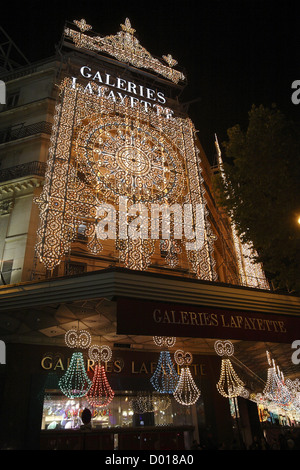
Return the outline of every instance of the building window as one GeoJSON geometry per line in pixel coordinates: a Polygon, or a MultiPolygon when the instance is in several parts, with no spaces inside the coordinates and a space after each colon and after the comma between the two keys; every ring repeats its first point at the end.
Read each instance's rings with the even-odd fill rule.
{"type": "Polygon", "coordinates": [[[1,285],[5,285],[10,284],[11,280],[12,268],[13,264],[13,260],[7,260],[2,262],[1,275],[0,283],[1,285]]]}
{"type": "Polygon", "coordinates": [[[86,264],[84,263],[76,263],[70,262],[66,264],[65,269],[65,275],[75,275],[84,273],[86,270],[86,264]]]}
{"type": "Polygon", "coordinates": [[[7,108],[12,108],[16,106],[17,106],[19,100],[20,94],[20,92],[19,91],[15,91],[17,92],[10,93],[7,95],[6,102],[7,108]]]}
{"type": "Polygon", "coordinates": [[[85,224],[81,224],[78,226],[77,233],[77,240],[86,240],[87,238],[85,231],[86,233],[86,226],[85,224]]]}

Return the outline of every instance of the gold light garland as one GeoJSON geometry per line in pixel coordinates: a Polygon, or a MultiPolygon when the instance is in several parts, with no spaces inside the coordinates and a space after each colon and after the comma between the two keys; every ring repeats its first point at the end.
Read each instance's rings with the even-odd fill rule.
{"type": "Polygon", "coordinates": [[[154,57],[142,46],[134,35],[135,31],[131,26],[130,20],[126,18],[124,24],[120,25],[122,30],[116,35],[112,35],[104,37],[96,36],[88,36],[83,32],[90,30],[91,26],[86,24],[86,20],[82,19],[80,21],[74,20],[74,24],[80,29],[80,33],[70,28],[66,28],[64,32],[66,36],[72,39],[76,47],[99,52],[105,52],[116,58],[121,62],[130,63],[136,67],[149,69],[165,77],[175,83],[186,79],[183,73],[173,69],[178,62],[169,54],[162,57],[167,62],[168,66],[164,65],[161,61],[154,57]]]}
{"type": "Polygon", "coordinates": [[[235,371],[229,358],[231,356],[234,354],[234,347],[232,343],[227,340],[223,342],[219,340],[215,342],[214,346],[216,353],[220,356],[226,356],[223,359],[222,357],[220,378],[216,386],[219,393],[226,398],[233,398],[244,394],[244,382],[240,379],[235,371]]]}
{"type": "Polygon", "coordinates": [[[174,393],[174,397],[179,404],[186,406],[190,406],[196,403],[199,398],[201,393],[195,383],[189,368],[189,366],[192,362],[193,358],[192,354],[189,352],[185,352],[182,350],[177,350],[174,355],[175,362],[181,366],[180,375],[178,384],[174,393]]]}
{"type": "MultiPolygon", "coordinates": [[[[36,253],[49,271],[58,266],[76,238],[77,229],[80,224],[86,225],[85,233],[88,238],[87,248],[94,254],[100,254],[104,247],[97,234],[96,227],[100,220],[97,210],[100,204],[110,204],[118,210],[119,197],[126,197],[129,203],[143,202],[150,212],[152,203],[162,203],[170,207],[175,204],[192,204],[191,224],[196,223],[196,206],[206,204],[194,135],[195,130],[189,119],[168,118],[150,108],[147,112],[138,104],[133,109],[126,101],[114,103],[106,97],[85,93],[84,87],[78,84],[74,87],[70,79],[65,79],[61,84],[61,101],[56,107],[48,164],[42,194],[34,199],[40,210],[40,224],[37,235],[36,253]],[[133,154],[137,161],[133,163],[133,154]]],[[[186,239],[171,241],[166,262],[174,268],[177,264],[176,259],[180,251],[199,279],[216,280],[215,263],[213,255],[214,236],[211,230],[208,209],[203,211],[203,245],[201,249],[185,250],[186,239]]],[[[130,238],[119,232],[130,225],[127,219],[121,228],[117,226],[115,246],[118,251],[120,262],[130,269],[145,270],[150,266],[155,247],[156,239],[130,238]]],[[[119,206],[119,217],[123,213],[119,206]]]]}
{"type": "Polygon", "coordinates": [[[75,328],[72,328],[65,333],[65,342],[68,347],[72,348],[87,349],[90,345],[91,341],[91,337],[90,333],[86,330],[79,330],[75,328]]]}
{"type": "MultiPolygon", "coordinates": [[[[235,224],[231,220],[231,227],[233,239],[237,260],[240,278],[241,285],[269,290],[271,289],[267,280],[261,263],[256,263],[255,260],[257,253],[249,243],[242,243],[237,231],[235,224]]],[[[217,136],[215,136],[215,142],[218,158],[219,167],[222,179],[226,182],[226,180],[221,153],[221,150],[218,141],[217,136]]]]}
{"type": "Polygon", "coordinates": [[[271,357],[269,351],[266,351],[269,366],[267,374],[267,381],[265,386],[263,392],[264,397],[269,400],[274,402],[282,408],[288,408],[292,403],[292,396],[289,388],[285,385],[284,381],[284,377],[282,372],[271,357]]]}

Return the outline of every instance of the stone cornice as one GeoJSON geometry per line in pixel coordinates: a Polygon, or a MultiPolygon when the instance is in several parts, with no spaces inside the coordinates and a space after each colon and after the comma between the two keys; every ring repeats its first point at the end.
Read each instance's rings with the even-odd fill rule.
{"type": "Polygon", "coordinates": [[[77,276],[56,278],[42,281],[35,281],[0,287],[0,312],[20,308],[25,308],[79,300],[100,298],[115,299],[119,297],[125,297],[164,302],[173,302],[189,305],[195,305],[219,308],[238,309],[246,311],[253,311],[273,314],[300,315],[300,298],[295,296],[278,294],[271,292],[216,283],[212,283],[189,279],[178,278],[174,276],[158,275],[153,273],[137,272],[119,268],[114,268],[96,272],[92,272],[77,276]]]}

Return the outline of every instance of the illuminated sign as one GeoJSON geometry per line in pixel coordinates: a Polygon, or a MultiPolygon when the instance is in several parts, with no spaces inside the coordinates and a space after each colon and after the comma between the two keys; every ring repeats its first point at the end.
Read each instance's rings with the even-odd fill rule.
{"type": "MultiPolygon", "coordinates": [[[[130,359],[126,361],[121,358],[118,358],[113,361],[106,362],[104,363],[106,372],[112,374],[131,375],[143,374],[144,375],[153,375],[158,363],[148,358],[144,360],[142,359],[138,361],[130,359]]],[[[64,359],[60,355],[48,353],[41,358],[41,368],[48,371],[65,371],[68,367],[70,362],[70,358],[64,359]]],[[[190,366],[195,376],[200,375],[206,375],[206,369],[205,364],[199,363],[194,363],[190,366]]],[[[94,371],[94,361],[90,359],[86,359],[86,367],[87,373],[94,371]]],[[[180,371],[179,365],[177,366],[178,374],[180,371]]]]}
{"type": "Polygon", "coordinates": [[[277,315],[260,312],[225,309],[193,305],[172,304],[121,298],[117,302],[117,334],[156,335],[158,330],[161,335],[182,337],[236,339],[262,341],[271,341],[285,343],[289,343],[295,340],[295,335],[298,329],[296,317],[284,315],[277,315]],[[130,322],[128,322],[128,312],[130,312],[130,322]]]}
{"type": "MultiPolygon", "coordinates": [[[[126,98],[133,109],[138,103],[142,104],[143,109],[148,113],[150,108],[154,109],[159,114],[164,114],[168,120],[174,113],[171,109],[163,107],[166,103],[166,99],[163,92],[155,90],[122,78],[113,76],[105,72],[92,70],[94,69],[86,65],[80,68],[80,75],[84,78],[89,80],[85,86],[83,92],[100,97],[104,97],[124,105],[126,98]]],[[[72,76],[72,86],[75,90],[77,82],[77,77],[72,76]]]]}

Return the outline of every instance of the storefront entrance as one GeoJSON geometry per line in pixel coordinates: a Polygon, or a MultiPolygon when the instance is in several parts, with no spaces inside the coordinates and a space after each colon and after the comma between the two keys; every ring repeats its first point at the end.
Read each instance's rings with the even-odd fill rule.
{"type": "Polygon", "coordinates": [[[41,428],[41,448],[72,448],[77,449],[88,448],[121,450],[122,449],[181,449],[190,448],[197,422],[196,407],[184,407],[180,405],[171,396],[147,392],[116,391],[113,399],[110,404],[102,408],[92,408],[85,398],[70,399],[61,394],[59,390],[45,390],[41,428]],[[80,430],[82,425],[82,413],[85,408],[90,409],[92,414],[91,424],[92,428],[91,432],[83,434],[80,430]]]}

